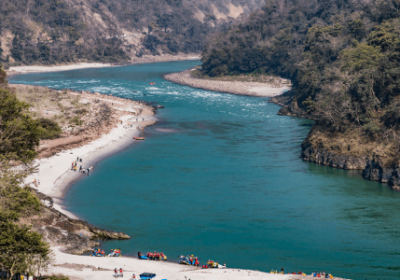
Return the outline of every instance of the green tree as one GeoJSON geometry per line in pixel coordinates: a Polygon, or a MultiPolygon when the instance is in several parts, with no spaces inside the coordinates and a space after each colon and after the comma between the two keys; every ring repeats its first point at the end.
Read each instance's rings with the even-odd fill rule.
{"type": "Polygon", "coordinates": [[[349,32],[353,35],[355,39],[360,40],[365,36],[366,30],[365,26],[362,20],[361,19],[357,19],[349,23],[349,32]]]}
{"type": "Polygon", "coordinates": [[[9,272],[9,279],[11,280],[16,273],[25,273],[29,271],[30,266],[34,264],[35,259],[39,258],[46,259],[50,252],[49,245],[42,241],[41,235],[35,232],[30,231],[31,227],[25,225],[19,226],[10,221],[6,220],[1,222],[0,227],[0,266],[4,269],[9,272]]]}
{"type": "Polygon", "coordinates": [[[3,67],[0,63],[0,87],[3,87],[7,85],[8,83],[6,79],[6,73],[3,69],[3,67]]]}
{"type": "Polygon", "coordinates": [[[166,33],[168,27],[169,27],[171,19],[172,19],[172,15],[168,14],[163,14],[165,15],[160,16],[157,21],[158,22],[156,22],[159,27],[164,28],[164,32],[166,33]]]}
{"type": "Polygon", "coordinates": [[[27,111],[29,107],[27,103],[19,101],[15,94],[11,93],[9,89],[5,88],[0,88],[0,162],[7,160],[13,160],[25,162],[28,162],[34,158],[37,154],[35,150],[40,140],[40,133],[38,121],[34,120],[28,115],[27,111]]]}
{"type": "Polygon", "coordinates": [[[45,118],[41,118],[38,120],[39,122],[40,138],[43,139],[53,139],[58,137],[62,132],[62,130],[58,124],[58,123],[52,120],[45,118]]]}
{"type": "MultiPolygon", "coordinates": [[[[380,101],[376,95],[375,90],[375,81],[378,69],[379,63],[383,56],[379,47],[372,46],[365,44],[358,44],[356,48],[348,49],[343,52],[344,64],[342,70],[351,72],[356,75],[357,82],[354,86],[357,90],[360,96],[365,96],[365,100],[371,100],[373,105],[375,103],[379,105],[380,101]]],[[[373,109],[373,106],[369,107],[373,109]]]]}

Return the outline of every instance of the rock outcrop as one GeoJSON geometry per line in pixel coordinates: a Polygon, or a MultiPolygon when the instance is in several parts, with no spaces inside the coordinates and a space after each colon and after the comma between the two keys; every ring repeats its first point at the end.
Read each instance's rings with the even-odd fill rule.
{"type": "MultiPolygon", "coordinates": [[[[103,239],[101,240],[113,239],[119,240],[130,239],[130,236],[122,232],[117,232],[105,230],[92,225],[84,221],[72,219],[62,213],[51,207],[43,206],[39,215],[29,218],[29,222],[33,225],[33,229],[42,235],[51,245],[63,247],[65,252],[73,254],[82,254],[87,251],[90,251],[99,244],[96,240],[103,239]]],[[[36,193],[41,200],[45,200],[52,204],[53,199],[39,192],[36,193]]]]}
{"type": "Polygon", "coordinates": [[[335,153],[326,149],[315,147],[306,139],[302,144],[302,151],[300,157],[304,160],[336,168],[348,170],[362,170],[362,176],[366,179],[386,183],[393,189],[400,192],[400,167],[386,167],[381,158],[377,156],[369,156],[367,155],[359,157],[335,153]]]}
{"type": "Polygon", "coordinates": [[[369,160],[367,165],[362,174],[364,178],[375,181],[378,181],[383,183],[387,183],[395,190],[400,191],[400,167],[386,167],[382,161],[379,157],[375,157],[371,160],[369,160]]]}
{"type": "Polygon", "coordinates": [[[281,95],[276,96],[270,99],[269,102],[272,103],[276,104],[283,107],[278,111],[278,115],[291,116],[293,116],[305,118],[309,118],[309,117],[306,112],[302,108],[298,106],[298,101],[294,100],[295,90],[291,90],[286,92],[281,95]]]}
{"type": "MultiPolygon", "coordinates": [[[[331,147],[330,151],[320,143],[319,144],[311,143],[309,140],[315,127],[314,125],[307,138],[303,141],[302,146],[301,158],[304,160],[336,168],[350,170],[362,170],[362,176],[368,180],[377,181],[388,184],[393,189],[400,192],[400,166],[396,165],[388,167],[380,157],[373,154],[374,153],[357,156],[350,155],[340,152],[340,148],[331,147]]],[[[271,98],[269,102],[282,106],[277,115],[293,116],[305,118],[309,118],[305,110],[298,106],[298,104],[294,97],[296,91],[292,90],[281,95],[271,98]]]]}
{"type": "Polygon", "coordinates": [[[326,149],[319,149],[318,147],[314,147],[307,139],[303,141],[302,146],[301,158],[306,161],[314,162],[320,164],[325,165],[336,168],[351,170],[363,170],[367,165],[368,161],[368,157],[366,156],[361,157],[349,156],[341,154],[337,154],[333,152],[326,149]]]}

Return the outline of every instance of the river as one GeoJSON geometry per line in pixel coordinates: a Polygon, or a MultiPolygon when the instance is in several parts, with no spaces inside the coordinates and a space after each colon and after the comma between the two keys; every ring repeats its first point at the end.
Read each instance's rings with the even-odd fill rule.
{"type": "Polygon", "coordinates": [[[106,229],[122,231],[134,237],[127,241],[108,241],[103,244],[104,249],[121,248],[123,254],[134,254],[138,251],[163,251],[171,261],[181,254],[193,254],[201,258],[201,264],[210,258],[231,267],[268,271],[283,268],[287,271],[326,271],[338,276],[355,279],[397,279],[400,274],[399,256],[400,252],[400,194],[379,183],[364,180],[358,171],[344,171],[305,162],[299,158],[301,141],[307,136],[311,122],[304,119],[277,115],[280,106],[268,103],[262,98],[240,96],[211,92],[177,85],[162,79],[163,74],[184,70],[199,64],[199,61],[185,61],[49,73],[17,75],[10,78],[10,82],[46,86],[57,89],[68,88],[111,94],[116,96],[158,102],[166,107],[157,112],[159,123],[145,129],[146,140],[99,162],[91,175],[74,184],[66,194],[65,201],[67,209],[93,224],[106,229]]]}

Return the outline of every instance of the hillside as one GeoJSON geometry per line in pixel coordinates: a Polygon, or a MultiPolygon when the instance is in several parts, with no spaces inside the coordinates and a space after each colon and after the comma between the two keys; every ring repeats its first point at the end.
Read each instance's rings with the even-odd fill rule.
{"type": "Polygon", "coordinates": [[[400,154],[399,150],[400,130],[400,86],[398,82],[400,77],[400,19],[400,1],[392,0],[343,1],[339,0],[268,0],[262,8],[228,30],[214,36],[209,40],[203,52],[203,75],[213,77],[244,74],[256,76],[261,74],[278,75],[292,80],[293,90],[272,101],[283,106],[279,113],[283,115],[292,115],[311,118],[316,121],[302,147],[302,158],[311,161],[339,168],[350,169],[362,169],[365,178],[389,183],[396,189],[400,184],[400,154]]]}
{"type": "Polygon", "coordinates": [[[263,5],[261,0],[205,0],[201,1],[187,0],[123,0],[119,1],[109,0],[15,0],[15,1],[0,1],[0,63],[6,66],[15,65],[65,63],[77,61],[88,61],[117,62],[128,61],[133,57],[140,57],[144,55],[155,55],[185,53],[198,53],[202,50],[206,37],[217,30],[224,30],[234,19],[263,5]]]}

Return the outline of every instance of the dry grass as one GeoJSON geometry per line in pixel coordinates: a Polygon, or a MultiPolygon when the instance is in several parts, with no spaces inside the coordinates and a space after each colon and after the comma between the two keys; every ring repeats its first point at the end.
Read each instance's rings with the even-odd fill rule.
{"type": "Polygon", "coordinates": [[[68,94],[67,90],[59,91],[42,87],[23,85],[12,85],[19,100],[24,101],[30,105],[29,110],[33,118],[42,118],[42,117],[51,119],[57,122],[62,128],[68,127],[71,119],[75,117],[73,110],[77,110],[88,106],[79,102],[81,96],[68,94]]]}
{"type": "Polygon", "coordinates": [[[399,156],[398,151],[399,143],[392,141],[387,142],[383,140],[375,139],[371,139],[362,129],[348,129],[345,133],[329,132],[323,129],[324,128],[314,127],[307,140],[315,147],[323,151],[325,149],[332,153],[350,156],[359,157],[367,155],[372,157],[377,156],[381,159],[382,163],[386,166],[399,166],[399,156]]]}
{"type": "Polygon", "coordinates": [[[68,91],[67,90],[59,91],[42,87],[26,85],[10,85],[17,97],[21,100],[26,102],[30,105],[29,112],[35,118],[40,118],[44,117],[56,121],[64,132],[57,139],[52,139],[42,140],[38,148],[39,157],[47,157],[63,150],[78,147],[86,144],[99,138],[104,134],[108,133],[121,122],[119,118],[124,115],[138,116],[142,113],[146,115],[153,115],[153,109],[144,105],[140,102],[96,93],[68,91]]]}

